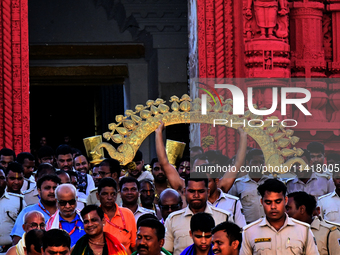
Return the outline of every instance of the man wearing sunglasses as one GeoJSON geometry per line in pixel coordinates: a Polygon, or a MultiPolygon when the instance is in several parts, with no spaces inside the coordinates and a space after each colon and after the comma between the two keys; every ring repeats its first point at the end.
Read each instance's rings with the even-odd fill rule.
{"type": "Polygon", "coordinates": [[[81,217],[79,213],[76,209],[77,205],[76,188],[71,184],[63,184],[58,186],[55,192],[57,200],[57,205],[58,209],[56,213],[49,219],[46,226],[46,230],[55,229],[62,229],[66,231],[70,235],[71,239],[71,247],[85,234],[83,222],[81,217]]]}
{"type": "Polygon", "coordinates": [[[161,223],[165,224],[164,223],[165,221],[169,215],[171,213],[179,210],[182,209],[182,205],[183,205],[181,196],[180,195],[177,191],[171,188],[166,188],[160,195],[159,201],[158,205],[159,205],[162,216],[161,223]]]}
{"type": "Polygon", "coordinates": [[[24,247],[25,248],[26,248],[25,239],[26,233],[33,229],[38,229],[45,230],[45,220],[44,216],[41,212],[37,211],[30,211],[25,214],[24,219],[24,223],[22,227],[25,233],[23,235],[21,240],[16,245],[11,247],[6,254],[7,255],[25,255],[24,247]]]}

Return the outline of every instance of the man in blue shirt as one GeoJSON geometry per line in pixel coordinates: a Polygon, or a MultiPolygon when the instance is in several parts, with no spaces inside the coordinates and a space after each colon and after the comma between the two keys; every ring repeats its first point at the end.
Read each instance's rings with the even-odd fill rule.
{"type": "Polygon", "coordinates": [[[71,247],[85,234],[84,227],[82,219],[79,214],[79,213],[76,209],[77,205],[76,188],[71,184],[63,184],[58,186],[55,192],[57,199],[57,205],[58,209],[56,213],[49,219],[47,223],[46,230],[53,229],[62,229],[66,231],[70,235],[71,241],[71,247]]]}
{"type": "Polygon", "coordinates": [[[52,215],[56,212],[57,206],[55,196],[55,190],[60,183],[60,179],[54,175],[45,175],[39,179],[37,183],[37,188],[40,198],[39,203],[29,206],[23,209],[20,213],[17,218],[14,226],[11,233],[12,241],[13,245],[17,244],[20,239],[21,239],[24,232],[22,225],[24,224],[24,215],[28,212],[33,211],[37,211],[41,212],[44,216],[46,223],[52,215]]]}

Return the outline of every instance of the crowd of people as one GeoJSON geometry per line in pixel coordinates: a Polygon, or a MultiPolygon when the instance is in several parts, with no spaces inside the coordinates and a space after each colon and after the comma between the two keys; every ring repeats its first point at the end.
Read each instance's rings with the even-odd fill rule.
{"type": "Polygon", "coordinates": [[[137,151],[133,161],[123,167],[115,159],[107,158],[96,164],[91,164],[85,155],[65,144],[59,146],[54,150],[48,146],[42,146],[35,155],[25,151],[17,155],[8,147],[0,150],[0,253],[11,255],[115,255],[190,255],[283,254],[340,254],[340,171],[335,171],[339,166],[340,154],[328,154],[326,159],[324,146],[318,142],[311,142],[300,157],[311,166],[311,170],[295,171],[300,165],[292,166],[289,175],[263,174],[261,170],[266,161],[261,150],[247,147],[247,135],[241,128],[237,155],[230,159],[216,151],[205,151],[200,147],[192,147],[189,155],[178,160],[175,166],[169,163],[164,146],[162,132],[165,126],[161,123],[156,132],[156,147],[157,157],[151,160],[148,171],[141,151],[137,151]],[[195,171],[198,166],[234,166],[237,171],[215,174],[195,171]],[[238,171],[245,165],[259,170],[245,173],[238,171]],[[321,164],[322,171],[317,172],[312,169],[320,169],[321,164]]]}

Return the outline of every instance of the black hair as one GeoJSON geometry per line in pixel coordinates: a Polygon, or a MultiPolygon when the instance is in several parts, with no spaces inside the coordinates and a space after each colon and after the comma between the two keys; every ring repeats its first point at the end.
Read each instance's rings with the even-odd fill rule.
{"type": "Polygon", "coordinates": [[[336,162],[340,161],[340,154],[335,153],[331,153],[327,155],[327,161],[330,160],[334,160],[336,162]]]}
{"type": "Polygon", "coordinates": [[[70,249],[71,243],[71,239],[69,235],[65,230],[56,229],[52,229],[48,231],[47,231],[44,236],[43,239],[43,251],[45,251],[47,247],[56,246],[54,247],[59,247],[61,246],[66,247],[70,249]]]}
{"type": "Polygon", "coordinates": [[[321,152],[323,155],[325,151],[325,149],[324,145],[318,142],[312,142],[307,145],[307,150],[311,153],[317,153],[321,152]]]}
{"type": "Polygon", "coordinates": [[[199,182],[203,181],[206,188],[208,188],[208,178],[192,178],[190,175],[190,177],[185,179],[185,187],[189,187],[188,186],[189,181],[199,182]]]}
{"type": "Polygon", "coordinates": [[[39,159],[43,159],[42,158],[51,156],[52,158],[54,155],[54,150],[49,146],[42,146],[37,152],[37,156],[39,159]]]}
{"type": "Polygon", "coordinates": [[[46,172],[50,172],[49,171],[53,172],[53,174],[56,174],[56,170],[55,169],[51,164],[47,163],[43,163],[39,165],[35,176],[38,181],[42,176],[46,174],[46,172]]]}
{"type": "MultiPolygon", "coordinates": [[[[186,161],[190,162],[190,166],[191,165],[193,161],[189,158],[191,157],[186,156],[182,156],[184,157],[177,159],[175,164],[177,171],[181,163],[186,161]]],[[[200,153],[199,155],[201,155],[200,153]]]]}
{"type": "Polygon", "coordinates": [[[195,231],[210,232],[215,226],[215,222],[212,216],[209,214],[202,212],[201,212],[193,215],[190,221],[190,229],[192,233],[195,231]]]}
{"type": "Polygon", "coordinates": [[[8,165],[7,169],[6,167],[6,176],[8,175],[9,171],[11,171],[17,173],[23,173],[23,169],[22,165],[16,162],[10,162],[8,165]]]}
{"type": "Polygon", "coordinates": [[[155,188],[154,183],[151,179],[147,178],[143,179],[139,181],[139,185],[142,186],[143,183],[148,183],[154,188],[155,188]]]}
{"type": "Polygon", "coordinates": [[[295,205],[297,209],[301,206],[304,205],[306,208],[306,213],[310,216],[312,216],[317,204],[315,197],[310,195],[305,192],[301,191],[297,192],[295,192],[288,194],[288,198],[292,197],[294,200],[295,205]]]}
{"type": "Polygon", "coordinates": [[[304,151],[302,155],[298,157],[302,158],[304,155],[306,157],[308,162],[305,162],[308,164],[309,163],[311,159],[310,152],[306,149],[301,149],[304,151]]]}
{"type": "Polygon", "coordinates": [[[247,153],[246,157],[246,161],[250,162],[254,156],[258,156],[263,155],[263,154],[262,150],[258,149],[254,148],[256,149],[252,149],[247,153]]]}
{"type": "Polygon", "coordinates": [[[77,178],[78,181],[78,176],[77,172],[73,171],[67,171],[68,175],[69,173],[70,178],[73,176],[77,178]]]}
{"type": "Polygon", "coordinates": [[[151,161],[150,165],[153,170],[153,165],[158,162],[159,162],[158,158],[153,158],[151,161]]]}
{"type": "Polygon", "coordinates": [[[142,161],[143,159],[143,153],[139,150],[138,149],[134,157],[133,162],[142,161]]]}
{"type": "Polygon", "coordinates": [[[82,154],[81,150],[80,150],[76,148],[71,148],[72,154],[75,154],[75,157],[77,155],[81,155],[82,154]]]}
{"type": "Polygon", "coordinates": [[[16,155],[14,151],[10,149],[6,148],[4,148],[0,150],[0,157],[1,155],[6,156],[13,156],[13,160],[15,161],[16,159],[16,155]]]}
{"type": "Polygon", "coordinates": [[[72,153],[73,155],[72,150],[70,146],[66,144],[61,144],[63,145],[59,145],[55,152],[57,158],[60,155],[64,155],[71,154],[72,156],[72,153]]]}
{"type": "Polygon", "coordinates": [[[54,175],[46,175],[42,176],[39,180],[38,178],[37,185],[37,189],[41,189],[41,187],[43,183],[43,182],[47,181],[51,181],[57,184],[61,184],[61,180],[58,176],[54,175]]]}
{"type": "Polygon", "coordinates": [[[107,158],[109,159],[105,159],[98,165],[101,166],[108,166],[110,168],[110,172],[111,174],[116,173],[117,173],[117,178],[119,178],[121,173],[121,167],[119,161],[116,160],[111,158],[107,158]]]}
{"type": "Polygon", "coordinates": [[[138,191],[140,188],[140,184],[138,180],[132,177],[123,177],[119,182],[120,191],[121,191],[124,184],[127,183],[135,183],[137,186],[138,191]]]}
{"type": "Polygon", "coordinates": [[[201,151],[201,154],[205,153],[204,152],[203,148],[199,146],[194,146],[190,148],[190,151],[197,152],[197,151],[201,151]]]}
{"type": "Polygon", "coordinates": [[[93,211],[96,211],[98,215],[101,218],[99,219],[103,219],[104,217],[104,213],[101,207],[98,206],[94,204],[92,205],[88,205],[84,207],[81,211],[81,215],[84,220],[85,215],[93,211]]]}
{"type": "Polygon", "coordinates": [[[141,222],[146,219],[151,219],[158,220],[158,219],[155,215],[150,213],[147,213],[142,215],[138,218],[137,223],[137,230],[139,227],[141,222]]]}
{"type": "Polygon", "coordinates": [[[226,232],[227,236],[229,240],[229,245],[230,245],[235,241],[239,241],[238,250],[240,250],[242,241],[242,231],[240,227],[236,224],[231,222],[226,221],[219,224],[214,228],[213,228],[212,232],[213,236],[216,232],[221,231],[226,232]]]}
{"type": "Polygon", "coordinates": [[[20,164],[22,164],[20,165],[24,164],[24,160],[27,159],[30,161],[35,161],[35,158],[31,153],[27,152],[22,152],[18,154],[17,157],[16,161],[20,164]]]}
{"type": "Polygon", "coordinates": [[[276,179],[267,179],[266,181],[257,188],[262,198],[263,198],[266,191],[280,193],[282,192],[283,196],[285,196],[287,191],[287,188],[284,183],[276,179]]]}
{"type": "Polygon", "coordinates": [[[98,194],[100,194],[101,190],[105,187],[113,187],[117,193],[117,184],[115,180],[113,178],[109,177],[104,177],[106,178],[101,179],[98,185],[98,194]]]}
{"type": "Polygon", "coordinates": [[[89,161],[86,155],[82,154],[76,154],[74,157],[74,161],[77,157],[81,156],[85,157],[85,158],[87,161],[88,163],[89,161]]]}
{"type": "Polygon", "coordinates": [[[153,219],[145,219],[140,222],[139,227],[148,227],[156,230],[156,233],[158,241],[162,239],[164,239],[165,235],[165,228],[163,224],[157,220],[153,219]]]}
{"type": "Polygon", "coordinates": [[[33,245],[36,252],[41,253],[41,248],[43,244],[43,238],[46,233],[46,231],[45,230],[37,229],[31,229],[25,236],[25,241],[27,253],[28,255],[31,251],[31,245],[33,245]]]}

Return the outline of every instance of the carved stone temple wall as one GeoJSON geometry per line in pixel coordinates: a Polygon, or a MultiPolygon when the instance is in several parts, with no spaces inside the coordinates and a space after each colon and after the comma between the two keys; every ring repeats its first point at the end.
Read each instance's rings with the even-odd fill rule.
{"type": "Polygon", "coordinates": [[[28,53],[28,33],[27,0],[2,0],[0,7],[0,98],[0,148],[5,147],[14,149],[16,153],[30,150],[29,99],[28,53]]]}
{"type": "MultiPolygon", "coordinates": [[[[327,151],[340,152],[339,142],[340,128],[340,83],[313,79],[317,78],[338,78],[340,74],[340,0],[271,0],[244,0],[240,1],[230,0],[197,0],[189,3],[197,5],[198,76],[192,73],[191,77],[210,78],[216,77],[237,78],[259,78],[260,82],[251,82],[242,87],[245,93],[248,86],[253,86],[254,102],[260,108],[265,107],[270,108],[272,102],[265,99],[271,98],[271,87],[293,86],[306,88],[311,91],[312,98],[307,104],[307,108],[312,114],[311,118],[304,116],[300,111],[290,108],[285,119],[294,118],[298,121],[298,125],[295,129],[295,134],[301,138],[298,146],[304,148],[312,141],[318,141],[324,143],[327,151]],[[310,78],[297,83],[287,84],[281,78],[310,78]]],[[[229,156],[233,156],[236,152],[236,146],[237,142],[233,130],[229,131],[222,127],[215,130],[201,127],[201,139],[209,135],[213,135],[218,138],[215,144],[209,146],[208,149],[220,149],[229,156]]],[[[281,119],[280,111],[273,113],[281,119]]],[[[195,56],[191,55],[190,62],[194,62],[195,56]]],[[[249,145],[255,145],[253,141],[249,141],[249,145]]]]}

